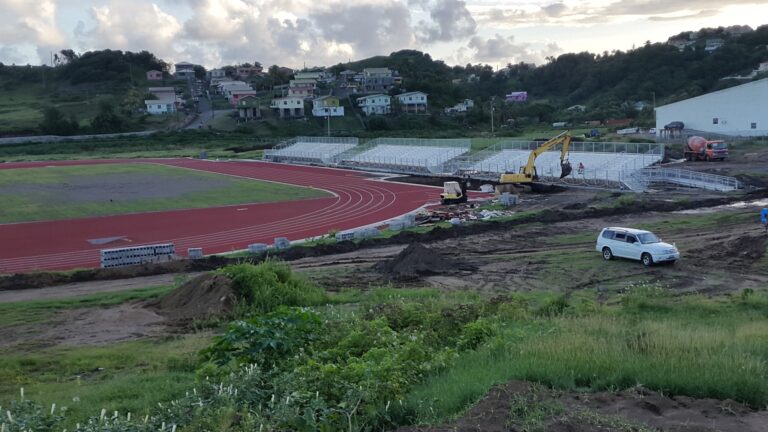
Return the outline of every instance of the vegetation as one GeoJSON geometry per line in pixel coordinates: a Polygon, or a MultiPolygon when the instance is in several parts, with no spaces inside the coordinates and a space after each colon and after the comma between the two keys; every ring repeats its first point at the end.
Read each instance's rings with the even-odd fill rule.
{"type": "Polygon", "coordinates": [[[305,199],[326,196],[322,191],[269,182],[243,179],[167,166],[150,164],[131,164],[113,165],[97,165],[49,168],[32,168],[0,170],[0,196],[7,206],[0,217],[0,223],[40,220],[47,220],[175,209],[200,208],[225,205],[305,199]],[[111,176],[116,176],[124,185],[139,181],[172,182],[182,183],[186,180],[209,180],[215,182],[213,187],[206,187],[201,190],[180,191],[177,196],[142,196],[132,199],[111,199],[110,194],[98,193],[94,196],[86,196],[59,186],[63,184],[78,183],[92,187],[102,184],[109,184],[111,176]]]}

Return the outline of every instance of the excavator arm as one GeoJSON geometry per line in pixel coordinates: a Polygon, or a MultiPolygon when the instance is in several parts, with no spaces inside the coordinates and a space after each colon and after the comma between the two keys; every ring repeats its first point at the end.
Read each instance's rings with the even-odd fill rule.
{"type": "Polygon", "coordinates": [[[572,168],[568,160],[568,156],[571,140],[570,131],[566,131],[547,141],[532,151],[529,156],[527,164],[521,168],[519,173],[514,173],[502,174],[500,178],[500,183],[531,183],[538,178],[536,171],[535,162],[537,157],[544,152],[549,150],[562,143],[560,159],[561,171],[560,178],[564,178],[571,173],[572,168]]]}

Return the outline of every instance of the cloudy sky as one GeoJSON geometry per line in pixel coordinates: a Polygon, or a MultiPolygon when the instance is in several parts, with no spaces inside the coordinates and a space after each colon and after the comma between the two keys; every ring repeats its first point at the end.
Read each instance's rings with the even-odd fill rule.
{"type": "Polygon", "coordinates": [[[486,63],[496,66],[522,61],[540,63],[548,56],[567,52],[625,50],[649,40],[656,43],[684,30],[739,24],[755,27],[768,23],[768,0],[530,0],[526,1],[510,0],[0,0],[0,62],[7,64],[37,64],[50,61],[50,53],[69,47],[78,52],[97,49],[149,50],[168,62],[188,61],[212,67],[228,64],[258,61],[265,65],[277,64],[293,67],[334,64],[407,48],[425,51],[449,64],[486,63]]]}

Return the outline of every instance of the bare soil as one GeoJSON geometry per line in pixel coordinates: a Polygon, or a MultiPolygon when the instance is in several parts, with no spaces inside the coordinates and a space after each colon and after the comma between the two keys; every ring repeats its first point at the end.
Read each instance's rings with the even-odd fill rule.
{"type": "Polygon", "coordinates": [[[559,408],[539,420],[536,430],[563,432],[634,431],[638,425],[656,430],[680,432],[758,432],[768,430],[768,411],[753,411],[748,407],[730,400],[696,399],[682,396],[668,397],[642,387],[637,387],[617,392],[582,393],[553,391],[518,381],[513,381],[505,385],[494,387],[487,395],[460,418],[449,424],[437,426],[413,426],[398,428],[397,432],[500,432],[529,430],[513,412],[513,404],[522,402],[530,406],[541,403],[559,408]]]}
{"type": "Polygon", "coordinates": [[[236,294],[232,287],[232,282],[227,276],[216,273],[208,273],[195,277],[162,298],[149,302],[144,306],[148,309],[153,310],[164,317],[170,322],[180,325],[186,325],[195,320],[202,320],[217,316],[222,316],[231,312],[236,302],[236,294]]]}

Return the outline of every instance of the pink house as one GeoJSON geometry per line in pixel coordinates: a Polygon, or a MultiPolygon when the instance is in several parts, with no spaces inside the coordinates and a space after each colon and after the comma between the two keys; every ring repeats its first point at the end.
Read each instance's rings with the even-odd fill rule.
{"type": "Polygon", "coordinates": [[[151,70],[146,72],[146,79],[149,81],[159,81],[163,79],[163,73],[160,71],[155,70],[151,70]]]}
{"type": "Polygon", "coordinates": [[[510,92],[512,93],[506,95],[505,100],[505,102],[509,102],[516,103],[523,102],[527,101],[527,92],[525,91],[522,91],[518,92],[510,92]]]}
{"type": "Polygon", "coordinates": [[[230,103],[233,107],[238,105],[239,101],[244,98],[252,96],[256,96],[257,92],[254,90],[235,90],[231,92],[231,96],[229,100],[230,103]]]}

